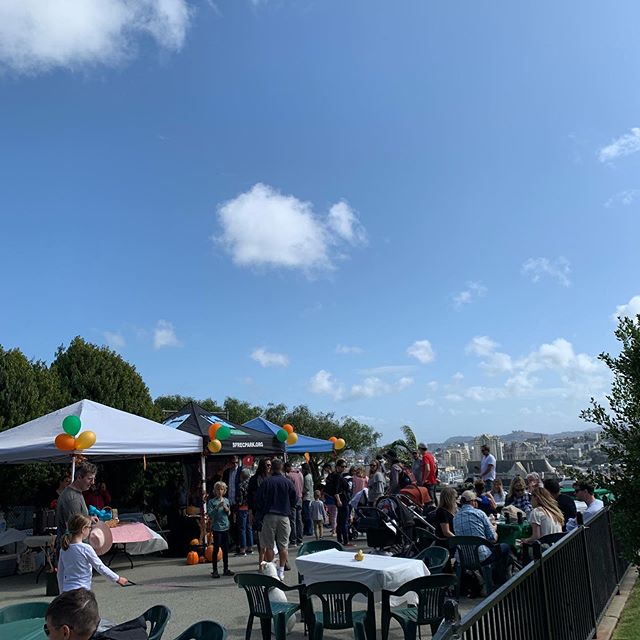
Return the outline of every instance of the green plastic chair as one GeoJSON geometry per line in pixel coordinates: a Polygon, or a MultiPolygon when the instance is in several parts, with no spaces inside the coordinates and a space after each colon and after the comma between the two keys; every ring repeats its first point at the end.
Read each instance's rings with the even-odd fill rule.
{"type": "Polygon", "coordinates": [[[419,549],[422,550],[431,546],[438,543],[440,540],[434,533],[424,528],[416,527],[414,530],[414,535],[415,541],[419,549]]]}
{"type": "Polygon", "coordinates": [[[29,602],[27,603],[13,604],[0,609],[0,624],[3,624],[23,620],[37,618],[45,618],[46,612],[49,606],[49,602],[29,602]]]}
{"type": "Polygon", "coordinates": [[[445,599],[451,588],[456,586],[458,580],[452,575],[434,575],[413,579],[394,591],[382,590],[382,640],[387,640],[391,619],[397,619],[403,631],[404,640],[415,640],[417,633],[420,638],[420,625],[430,624],[432,636],[434,636],[444,617],[444,607],[445,599]],[[418,596],[418,606],[403,606],[390,608],[390,596],[402,596],[410,592],[415,592],[418,596]]]}
{"type": "Polygon", "coordinates": [[[491,565],[482,565],[479,553],[479,547],[483,546],[492,547],[493,543],[485,538],[474,536],[455,536],[447,539],[447,544],[452,554],[456,553],[457,564],[456,565],[456,575],[458,582],[456,588],[456,597],[459,597],[463,571],[480,571],[483,578],[487,597],[494,589],[491,565]]]}
{"type": "Polygon", "coordinates": [[[324,629],[338,630],[345,629],[353,629],[355,640],[375,640],[376,636],[375,623],[375,605],[373,593],[369,588],[359,582],[347,581],[328,581],[311,584],[307,586],[304,593],[305,620],[309,631],[310,640],[322,640],[324,629]],[[367,610],[353,612],[352,601],[355,595],[363,595],[367,597],[367,610]],[[317,597],[322,602],[322,612],[315,612],[313,608],[313,597],[317,597]]]}
{"type": "Polygon", "coordinates": [[[437,546],[432,546],[422,550],[413,559],[423,560],[432,575],[444,573],[443,571],[449,559],[449,550],[445,548],[437,546]]]}
{"type": "Polygon", "coordinates": [[[171,616],[171,612],[169,608],[163,605],[155,605],[143,613],[142,616],[146,622],[150,624],[148,631],[148,640],[160,640],[167,624],[171,616]]]}
{"type": "Polygon", "coordinates": [[[227,636],[227,631],[225,627],[219,623],[213,621],[205,620],[196,623],[187,628],[184,632],[179,635],[175,640],[226,640],[227,636]]]}
{"type": "Polygon", "coordinates": [[[302,601],[302,586],[298,585],[290,587],[277,579],[257,573],[243,573],[235,575],[234,579],[239,588],[243,588],[247,596],[250,613],[245,636],[246,640],[250,640],[255,616],[260,619],[263,640],[271,640],[271,621],[273,620],[274,633],[276,640],[285,640],[288,619],[301,609],[301,604],[285,602],[279,603],[269,601],[269,593],[274,587],[285,591],[298,591],[302,601]]]}

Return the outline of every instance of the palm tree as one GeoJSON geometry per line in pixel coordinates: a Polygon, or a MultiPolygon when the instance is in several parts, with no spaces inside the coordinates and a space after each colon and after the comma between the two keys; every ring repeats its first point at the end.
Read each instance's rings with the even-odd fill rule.
{"type": "Polygon", "coordinates": [[[410,468],[412,461],[413,463],[412,453],[417,450],[417,439],[411,427],[407,425],[403,425],[400,429],[405,439],[398,439],[383,447],[383,450],[395,449],[401,462],[408,465],[410,468]]]}

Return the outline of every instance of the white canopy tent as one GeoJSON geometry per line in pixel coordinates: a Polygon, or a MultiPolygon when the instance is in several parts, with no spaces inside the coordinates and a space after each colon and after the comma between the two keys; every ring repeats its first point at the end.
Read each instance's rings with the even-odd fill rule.
{"type": "Polygon", "coordinates": [[[85,399],[16,427],[0,433],[0,464],[47,461],[52,462],[70,462],[72,452],[64,452],[57,449],[54,443],[55,436],[63,432],[62,423],[67,415],[76,415],[82,420],[82,431],[91,430],[96,434],[96,442],[91,448],[78,452],[85,456],[98,459],[195,454],[202,454],[202,437],[167,427],[157,422],[85,399]]]}

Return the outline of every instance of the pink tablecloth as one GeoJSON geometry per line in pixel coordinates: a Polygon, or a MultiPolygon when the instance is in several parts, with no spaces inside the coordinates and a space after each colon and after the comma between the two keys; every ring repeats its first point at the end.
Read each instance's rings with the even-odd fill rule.
{"type": "Polygon", "coordinates": [[[145,542],[152,539],[153,535],[147,526],[142,523],[132,523],[128,524],[123,524],[111,529],[113,544],[119,544],[145,542]]]}

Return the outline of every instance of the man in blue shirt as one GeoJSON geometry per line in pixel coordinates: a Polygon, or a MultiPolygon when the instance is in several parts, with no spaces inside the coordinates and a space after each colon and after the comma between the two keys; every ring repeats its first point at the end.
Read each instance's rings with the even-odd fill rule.
{"type": "Polygon", "coordinates": [[[461,505],[453,520],[453,526],[456,536],[474,536],[484,538],[495,544],[479,547],[478,552],[482,565],[493,564],[494,583],[498,586],[507,580],[508,566],[510,562],[510,549],[508,545],[497,543],[497,534],[487,515],[477,508],[477,497],[474,491],[468,490],[462,493],[460,500],[461,505]]]}

